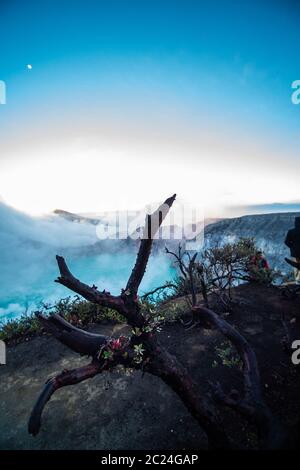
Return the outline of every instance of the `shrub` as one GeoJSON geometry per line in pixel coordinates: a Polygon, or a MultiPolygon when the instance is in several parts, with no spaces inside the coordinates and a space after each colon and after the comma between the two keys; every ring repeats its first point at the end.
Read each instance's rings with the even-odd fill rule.
{"type": "MultiPolygon", "coordinates": [[[[81,299],[77,296],[73,297],[68,297],[60,300],[52,306],[43,303],[39,312],[47,315],[58,314],[75,326],[85,326],[90,323],[100,323],[104,321],[110,321],[120,323],[125,321],[121,315],[112,309],[101,307],[81,299]]],[[[43,328],[34,313],[29,315],[24,313],[20,318],[2,323],[0,330],[0,339],[7,342],[18,341],[43,333],[43,328]]]]}
{"type": "Polygon", "coordinates": [[[196,294],[201,294],[205,305],[209,306],[208,296],[212,293],[220,297],[224,300],[226,296],[231,301],[231,289],[241,283],[246,282],[254,282],[270,284],[276,279],[276,273],[268,267],[259,267],[258,257],[259,251],[253,238],[242,238],[236,242],[224,244],[224,245],[206,249],[199,253],[195,253],[193,256],[187,251],[183,251],[180,244],[177,253],[170,252],[166,247],[166,252],[175,258],[175,263],[178,267],[178,277],[173,281],[174,287],[174,291],[171,297],[191,296],[191,305],[197,301],[196,294]]]}
{"type": "MultiPolygon", "coordinates": [[[[226,341],[220,344],[220,346],[215,347],[215,351],[219,361],[222,365],[229,367],[238,367],[240,370],[242,367],[242,362],[237,352],[233,347],[230,342],[226,341]]],[[[218,363],[218,361],[214,361],[212,365],[213,367],[217,367],[218,363]]]]}

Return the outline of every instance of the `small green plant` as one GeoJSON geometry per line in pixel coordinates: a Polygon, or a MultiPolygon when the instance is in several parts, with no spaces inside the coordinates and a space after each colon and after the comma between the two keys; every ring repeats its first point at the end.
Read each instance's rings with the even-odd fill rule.
{"type": "Polygon", "coordinates": [[[143,344],[136,344],[138,345],[134,345],[134,359],[133,359],[136,364],[139,364],[143,362],[143,357],[145,350],[143,347],[143,344]]]}
{"type": "MultiPolygon", "coordinates": [[[[215,351],[219,360],[220,361],[222,365],[229,367],[238,367],[240,370],[242,367],[242,363],[236,351],[229,342],[222,342],[219,346],[215,347],[215,351]]],[[[212,367],[217,367],[218,363],[218,361],[214,360],[212,364],[212,367]]]]}
{"type": "MultiPolygon", "coordinates": [[[[124,323],[125,319],[117,312],[109,308],[104,308],[81,299],[77,296],[73,297],[69,296],[56,302],[53,306],[46,304],[41,304],[39,312],[46,315],[58,314],[73,325],[79,327],[83,327],[91,323],[99,323],[106,321],[120,323],[124,323]]],[[[20,318],[14,320],[10,320],[2,324],[0,328],[0,339],[7,342],[16,341],[21,341],[22,339],[34,336],[43,332],[43,327],[33,312],[32,314],[23,314],[20,318]]]]}
{"type": "Polygon", "coordinates": [[[186,313],[190,311],[190,309],[188,305],[183,301],[179,301],[173,300],[165,304],[160,305],[158,309],[162,312],[164,319],[164,323],[173,323],[179,321],[186,313]]]}
{"type": "Polygon", "coordinates": [[[106,360],[112,360],[113,358],[113,352],[109,350],[107,350],[103,352],[103,358],[106,360]]]}
{"type": "Polygon", "coordinates": [[[42,331],[40,323],[35,316],[28,316],[24,314],[19,319],[15,320],[11,320],[7,322],[2,324],[0,331],[0,340],[8,342],[13,339],[18,339],[22,337],[28,337],[33,336],[42,331]]]}

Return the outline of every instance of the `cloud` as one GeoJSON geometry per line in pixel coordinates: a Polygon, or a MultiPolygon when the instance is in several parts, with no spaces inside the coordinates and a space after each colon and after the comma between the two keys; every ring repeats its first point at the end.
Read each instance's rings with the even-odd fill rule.
{"type": "Polygon", "coordinates": [[[41,244],[46,244],[55,247],[73,247],[92,244],[97,241],[95,227],[87,224],[78,224],[80,225],[71,224],[58,216],[52,215],[34,218],[15,209],[5,204],[0,202],[0,228],[1,232],[0,237],[5,239],[8,244],[13,243],[17,240],[27,240],[31,242],[37,242],[41,244]]]}
{"type": "MultiPolygon", "coordinates": [[[[115,294],[119,293],[121,288],[125,285],[136,256],[135,250],[128,251],[120,241],[111,240],[107,243],[101,244],[96,236],[96,227],[86,223],[76,223],[67,221],[57,216],[51,215],[37,218],[27,215],[0,202],[0,259],[1,271],[0,298],[0,321],[18,317],[26,311],[31,312],[38,308],[41,301],[52,304],[59,299],[74,294],[54,281],[58,274],[55,258],[55,254],[61,254],[67,258],[69,266],[74,274],[88,284],[95,284],[101,289],[105,289],[115,294]]],[[[165,255],[158,255],[152,258],[141,287],[143,291],[161,284],[172,276],[172,270],[165,255]]]]}

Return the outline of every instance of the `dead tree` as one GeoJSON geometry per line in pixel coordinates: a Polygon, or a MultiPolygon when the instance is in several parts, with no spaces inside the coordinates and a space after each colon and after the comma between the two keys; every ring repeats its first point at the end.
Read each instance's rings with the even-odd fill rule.
{"type": "Polygon", "coordinates": [[[90,363],[77,369],[63,371],[58,375],[49,379],[46,383],[32,411],[28,426],[29,433],[36,435],[40,429],[42,412],[47,402],[56,390],[69,385],[73,385],[93,377],[118,365],[142,370],[160,378],[177,394],[207,435],[209,448],[230,448],[231,444],[220,422],[216,400],[234,408],[256,425],[261,436],[263,448],[282,448],[287,441],[285,431],[273,416],[263,399],[260,387],[260,380],[255,354],[245,339],[232,327],[212,311],[199,306],[194,306],[193,311],[205,324],[217,329],[231,341],[237,349],[244,363],[244,398],[239,398],[234,394],[226,395],[218,385],[214,387],[214,396],[203,394],[188,372],[173,355],[171,355],[159,341],[156,332],[157,325],[151,316],[142,313],[138,295],[138,290],[146,269],[154,237],[175,199],[175,195],[166,200],[152,215],[147,215],[145,226],[136,261],[126,286],[117,297],[104,290],[100,292],[96,286],[89,286],[74,277],[63,258],[57,255],[57,261],[60,274],[56,282],[60,283],[89,301],[104,307],[112,308],[125,317],[133,332],[131,336],[115,338],[89,333],[73,326],[58,315],[38,316],[45,329],[51,333],[62,343],[77,353],[91,357],[90,363]]]}
{"type": "Polygon", "coordinates": [[[208,307],[208,295],[209,289],[204,268],[200,263],[196,262],[197,252],[192,255],[187,251],[182,249],[181,243],[180,245],[179,243],[177,252],[170,251],[167,246],[164,251],[175,258],[174,264],[178,267],[180,273],[178,278],[177,285],[175,288],[175,293],[177,289],[177,296],[184,296],[189,312],[191,316],[188,320],[184,322],[185,327],[192,327],[196,325],[193,312],[190,308],[196,306],[197,302],[197,293],[201,293],[205,306],[208,307]]]}

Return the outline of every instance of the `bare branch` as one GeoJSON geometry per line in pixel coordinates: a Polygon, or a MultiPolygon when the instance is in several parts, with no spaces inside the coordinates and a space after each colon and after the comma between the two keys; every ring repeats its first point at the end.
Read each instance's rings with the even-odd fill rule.
{"type": "Polygon", "coordinates": [[[169,198],[152,214],[146,216],[145,226],[138,253],[135,265],[132,271],[130,276],[126,287],[126,291],[129,291],[132,296],[135,296],[138,290],[140,284],[145,272],[148,261],[151,251],[154,238],[158,230],[172,205],[176,197],[176,193],[173,196],[169,198]]]}
{"type": "Polygon", "coordinates": [[[192,297],[192,305],[195,306],[197,302],[196,292],[194,280],[194,270],[195,260],[197,256],[197,253],[195,253],[191,259],[189,256],[189,261],[188,270],[189,274],[191,291],[192,297]]]}
{"type": "Polygon", "coordinates": [[[182,274],[185,279],[187,278],[187,268],[184,262],[183,261],[183,257],[184,253],[182,254],[181,250],[181,246],[179,243],[178,250],[178,255],[175,253],[171,251],[166,247],[165,248],[166,253],[171,255],[174,256],[177,261],[179,268],[182,274]]]}
{"type": "Polygon", "coordinates": [[[28,432],[34,436],[38,434],[41,424],[41,418],[43,410],[47,402],[48,402],[55,391],[65,386],[76,384],[94,376],[102,371],[98,362],[91,362],[90,364],[68,371],[64,371],[60,374],[48,380],[45,385],[31,413],[28,425],[28,432]]]}
{"type": "Polygon", "coordinates": [[[190,375],[174,356],[167,352],[164,348],[160,347],[156,351],[155,355],[149,365],[146,369],[150,373],[159,377],[177,394],[195,419],[205,431],[208,437],[209,447],[216,449],[221,449],[230,448],[230,443],[227,436],[220,423],[217,411],[213,400],[207,395],[201,394],[199,387],[192,379],[190,375]]]}
{"type": "Polygon", "coordinates": [[[171,288],[176,289],[176,285],[171,283],[172,282],[166,282],[165,284],[154,289],[153,290],[146,293],[139,297],[142,299],[146,299],[150,296],[154,295],[156,293],[161,291],[162,290],[169,289],[171,288]]]}
{"type": "Polygon", "coordinates": [[[70,271],[63,257],[59,256],[55,256],[57,261],[60,273],[60,277],[57,278],[55,282],[57,282],[61,284],[80,295],[87,300],[93,303],[106,307],[114,309],[120,313],[124,315],[125,308],[123,300],[121,296],[112,296],[109,292],[105,291],[100,292],[96,286],[91,287],[74,277],[70,271]]]}
{"type": "Polygon", "coordinates": [[[100,348],[106,344],[110,339],[109,337],[101,335],[90,333],[75,327],[69,323],[60,316],[55,314],[48,317],[41,314],[37,314],[39,321],[43,324],[44,328],[50,332],[62,343],[74,351],[78,353],[93,356],[98,352],[100,348]]]}
{"type": "Polygon", "coordinates": [[[201,321],[219,330],[236,348],[243,362],[244,396],[241,400],[238,394],[231,392],[229,396],[224,393],[220,385],[214,386],[215,396],[220,402],[235,409],[257,425],[260,436],[263,442],[263,447],[268,448],[278,448],[286,438],[285,432],[264,401],[261,389],[261,381],[255,352],[244,337],[231,325],[213,311],[204,307],[198,306],[192,309],[199,317],[201,321]]]}
{"type": "Polygon", "coordinates": [[[226,321],[214,312],[211,310],[201,306],[197,306],[192,309],[198,315],[200,319],[219,330],[226,337],[233,343],[237,350],[243,361],[244,367],[243,374],[244,372],[244,381],[246,398],[255,398],[255,401],[261,401],[262,399],[261,395],[260,376],[255,352],[244,337],[233,327],[226,321]]]}

